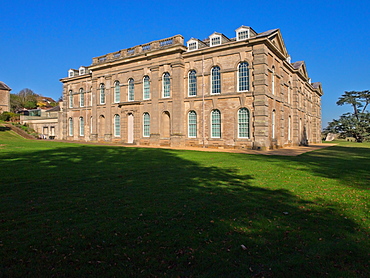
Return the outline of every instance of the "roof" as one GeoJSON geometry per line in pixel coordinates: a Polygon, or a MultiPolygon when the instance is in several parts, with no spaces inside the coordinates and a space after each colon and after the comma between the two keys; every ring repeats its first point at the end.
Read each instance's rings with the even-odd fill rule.
{"type": "Polygon", "coordinates": [[[11,88],[4,83],[5,82],[0,81],[0,89],[5,90],[9,90],[10,92],[11,88]]]}
{"type": "Polygon", "coordinates": [[[299,69],[304,62],[305,61],[298,61],[291,64],[292,65],[294,69],[299,69]]]}
{"type": "Polygon", "coordinates": [[[268,36],[279,30],[280,29],[271,29],[273,30],[269,30],[258,34],[256,37],[263,37],[268,36]]]}
{"type": "Polygon", "coordinates": [[[313,88],[316,88],[314,89],[319,88],[321,87],[321,82],[315,82],[313,83],[312,84],[313,88]]]}
{"type": "Polygon", "coordinates": [[[59,104],[58,106],[56,106],[46,111],[47,112],[61,111],[59,104]]]}

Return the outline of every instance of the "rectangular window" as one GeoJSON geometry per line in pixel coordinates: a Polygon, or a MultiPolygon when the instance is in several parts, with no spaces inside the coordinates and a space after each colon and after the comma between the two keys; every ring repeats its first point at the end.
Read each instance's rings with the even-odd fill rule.
{"type": "Polygon", "coordinates": [[[188,48],[188,50],[196,50],[197,48],[197,43],[195,42],[191,42],[193,43],[189,43],[188,48]]]}
{"type": "Polygon", "coordinates": [[[150,115],[147,113],[145,113],[143,117],[143,137],[150,137],[150,115]]]}
{"type": "Polygon", "coordinates": [[[211,46],[220,45],[221,43],[221,39],[218,35],[218,37],[215,37],[211,38],[211,46]]]}
{"type": "Polygon", "coordinates": [[[191,138],[196,138],[197,136],[197,115],[195,111],[190,111],[188,115],[188,137],[191,138]]]}
{"type": "Polygon", "coordinates": [[[248,30],[245,30],[238,32],[238,40],[243,40],[248,38],[249,37],[248,34],[248,30]]]}
{"type": "Polygon", "coordinates": [[[219,110],[213,110],[211,116],[211,137],[214,138],[221,138],[221,115],[219,110]]]}

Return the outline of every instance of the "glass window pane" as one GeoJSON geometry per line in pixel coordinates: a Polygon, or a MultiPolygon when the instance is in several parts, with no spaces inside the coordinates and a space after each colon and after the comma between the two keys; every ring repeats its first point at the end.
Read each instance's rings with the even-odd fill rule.
{"type": "Polygon", "coordinates": [[[220,138],[221,136],[221,115],[219,110],[213,110],[211,116],[211,137],[214,138],[220,138]]]}
{"type": "Polygon", "coordinates": [[[248,109],[244,108],[241,108],[238,112],[238,137],[243,138],[249,138],[249,113],[248,109]]]}
{"type": "Polygon", "coordinates": [[[190,111],[188,115],[188,136],[194,138],[197,136],[197,115],[195,111],[190,111]]]}
{"type": "Polygon", "coordinates": [[[189,85],[189,96],[196,96],[197,94],[197,83],[196,72],[197,71],[193,70],[189,72],[188,87],[189,85]]]}
{"type": "Polygon", "coordinates": [[[216,67],[212,68],[211,75],[211,94],[220,94],[221,92],[220,75],[220,69],[217,65],[216,67]]]}

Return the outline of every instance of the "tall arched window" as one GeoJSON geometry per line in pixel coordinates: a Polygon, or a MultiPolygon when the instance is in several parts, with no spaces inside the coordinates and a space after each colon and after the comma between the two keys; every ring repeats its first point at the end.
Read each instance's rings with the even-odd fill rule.
{"type": "Polygon", "coordinates": [[[115,103],[119,103],[120,101],[120,85],[119,81],[115,81],[114,86],[114,101],[115,103]]]}
{"type": "Polygon", "coordinates": [[[220,67],[216,66],[212,68],[211,73],[211,94],[220,94],[221,92],[221,86],[220,71],[220,67]]]}
{"type": "Polygon", "coordinates": [[[144,76],[143,81],[143,99],[146,100],[150,99],[150,80],[149,76],[144,76]]]}
{"type": "Polygon", "coordinates": [[[121,132],[120,117],[117,113],[115,116],[114,114],[114,135],[115,137],[119,137],[121,136],[121,132]]]}
{"type": "Polygon", "coordinates": [[[69,122],[68,120],[69,124],[69,136],[73,136],[73,118],[69,118],[69,122]]]}
{"type": "Polygon", "coordinates": [[[81,117],[79,119],[79,136],[84,136],[84,119],[85,118],[81,117]]]}
{"type": "Polygon", "coordinates": [[[85,94],[82,88],[80,88],[79,97],[80,95],[80,107],[84,107],[85,105],[85,94]]]}
{"type": "Polygon", "coordinates": [[[100,104],[105,104],[105,86],[104,84],[100,84],[100,104]]]}
{"type": "Polygon", "coordinates": [[[91,115],[90,120],[90,134],[94,133],[93,132],[93,118],[91,115]]]}
{"type": "Polygon", "coordinates": [[[240,108],[238,112],[238,137],[241,138],[248,138],[250,137],[249,132],[249,112],[247,108],[240,108]]]}
{"type": "Polygon", "coordinates": [[[149,113],[144,113],[143,116],[143,137],[150,137],[150,117],[149,113]]]}
{"type": "Polygon", "coordinates": [[[274,118],[276,118],[275,113],[276,115],[275,110],[273,110],[272,113],[271,119],[272,135],[272,139],[275,139],[276,134],[275,133],[275,127],[276,129],[275,124],[276,119],[274,118]]]}
{"type": "Polygon", "coordinates": [[[220,138],[221,136],[221,114],[219,110],[215,109],[216,110],[212,110],[211,115],[211,137],[214,138],[220,138]]]}
{"type": "Polygon", "coordinates": [[[163,86],[162,90],[163,92],[163,96],[164,98],[169,97],[170,97],[170,74],[167,72],[163,74],[163,81],[162,79],[163,86]]]}
{"type": "Polygon", "coordinates": [[[276,68],[272,67],[272,71],[271,82],[271,93],[274,94],[275,94],[275,69],[276,68]]]}
{"type": "Polygon", "coordinates": [[[291,116],[289,116],[288,119],[288,139],[290,142],[291,138],[291,116]]]}
{"type": "Polygon", "coordinates": [[[128,81],[128,101],[134,101],[134,79],[130,78],[128,81]]]}
{"type": "Polygon", "coordinates": [[[189,73],[188,78],[188,96],[196,96],[197,94],[197,81],[196,72],[195,70],[191,70],[189,73]]]}
{"type": "Polygon", "coordinates": [[[195,111],[190,111],[188,114],[188,137],[191,138],[196,138],[197,136],[197,115],[195,111]]]}
{"type": "Polygon", "coordinates": [[[247,62],[243,62],[238,65],[238,91],[248,91],[249,89],[249,71],[248,64],[247,62]]]}
{"type": "Polygon", "coordinates": [[[71,89],[69,92],[68,98],[69,96],[69,108],[73,108],[73,93],[71,89]]]}

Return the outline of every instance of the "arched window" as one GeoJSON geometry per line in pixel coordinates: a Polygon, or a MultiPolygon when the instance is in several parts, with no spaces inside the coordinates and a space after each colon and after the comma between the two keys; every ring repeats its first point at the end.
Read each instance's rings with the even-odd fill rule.
{"type": "Polygon", "coordinates": [[[247,108],[240,108],[238,112],[238,137],[241,138],[248,138],[250,137],[249,130],[249,112],[247,108]]]}
{"type": "Polygon", "coordinates": [[[290,142],[291,138],[291,125],[292,127],[291,122],[291,116],[289,116],[288,119],[288,139],[290,142]]]}
{"type": "Polygon", "coordinates": [[[143,137],[150,137],[150,117],[149,113],[144,113],[143,116],[143,137]]]}
{"type": "Polygon", "coordinates": [[[105,104],[105,86],[104,84],[100,84],[100,104],[105,104]]]}
{"type": "Polygon", "coordinates": [[[69,92],[68,98],[69,96],[69,108],[73,108],[73,94],[71,89],[69,92]]]}
{"type": "Polygon", "coordinates": [[[117,113],[115,116],[114,114],[114,135],[115,137],[119,137],[121,136],[121,132],[120,117],[117,113]]]}
{"type": "Polygon", "coordinates": [[[163,87],[163,96],[164,98],[169,97],[170,97],[170,74],[167,72],[163,74],[163,81],[162,79],[163,87]]]}
{"type": "Polygon", "coordinates": [[[272,139],[275,139],[276,134],[275,133],[275,123],[276,119],[274,118],[276,118],[275,113],[276,115],[275,110],[273,110],[272,113],[271,121],[272,133],[272,139]]]}
{"type": "Polygon", "coordinates": [[[146,100],[150,99],[150,80],[149,76],[144,76],[143,81],[143,99],[146,100]]]}
{"type": "Polygon", "coordinates": [[[197,115],[195,111],[190,111],[188,114],[188,137],[191,138],[196,138],[197,136],[197,115]]]}
{"type": "Polygon", "coordinates": [[[128,101],[134,101],[134,79],[130,78],[128,81],[128,101]]]}
{"type": "Polygon", "coordinates": [[[243,62],[238,65],[238,91],[248,91],[249,89],[249,71],[248,64],[247,62],[243,62]]]}
{"type": "Polygon", "coordinates": [[[272,67],[272,71],[271,82],[271,93],[274,94],[275,94],[275,69],[276,68],[272,67]]]}
{"type": "Polygon", "coordinates": [[[80,95],[80,107],[84,107],[85,105],[85,94],[82,88],[80,88],[79,97],[80,95]]]}
{"type": "Polygon", "coordinates": [[[221,92],[221,86],[220,71],[220,67],[216,66],[212,68],[211,73],[211,94],[220,94],[221,92]]]}
{"type": "Polygon", "coordinates": [[[81,117],[79,119],[79,136],[84,136],[84,119],[85,118],[81,117]]]}
{"type": "Polygon", "coordinates": [[[120,101],[120,85],[119,81],[115,81],[114,86],[114,101],[115,103],[119,103],[120,101]]]}
{"type": "Polygon", "coordinates": [[[94,133],[93,132],[93,118],[91,115],[90,120],[90,134],[94,133]]]}
{"type": "Polygon", "coordinates": [[[212,110],[211,115],[211,137],[214,138],[220,138],[221,136],[221,114],[219,110],[215,109],[216,110],[212,110]]]}
{"type": "Polygon", "coordinates": [[[69,136],[73,136],[73,119],[71,118],[70,117],[68,123],[69,121],[69,136]]]}
{"type": "Polygon", "coordinates": [[[196,96],[197,94],[197,81],[196,72],[195,70],[191,70],[189,73],[188,78],[188,96],[196,96]]]}

